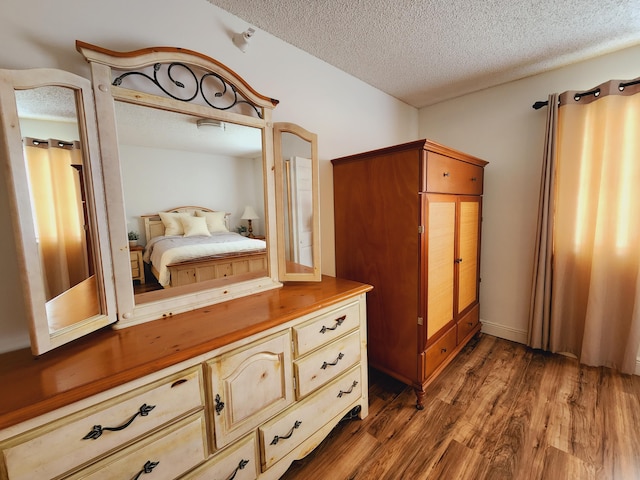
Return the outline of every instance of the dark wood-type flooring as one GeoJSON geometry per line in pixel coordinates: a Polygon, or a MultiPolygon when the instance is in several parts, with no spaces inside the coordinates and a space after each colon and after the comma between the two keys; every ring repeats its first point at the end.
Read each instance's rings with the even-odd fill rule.
{"type": "Polygon", "coordinates": [[[474,338],[428,389],[424,410],[416,411],[414,394],[410,388],[383,374],[370,369],[369,390],[370,414],[365,420],[355,419],[341,422],[319,446],[305,458],[294,463],[282,478],[286,480],[394,479],[413,480],[423,479],[474,480],[515,479],[538,480],[582,479],[633,480],[640,479],[640,377],[615,373],[609,369],[582,366],[573,359],[532,350],[519,344],[482,334],[474,338]]]}

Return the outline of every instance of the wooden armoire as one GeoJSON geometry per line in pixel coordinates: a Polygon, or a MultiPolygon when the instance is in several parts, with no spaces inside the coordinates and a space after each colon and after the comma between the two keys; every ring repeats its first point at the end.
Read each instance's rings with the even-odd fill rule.
{"type": "Polygon", "coordinates": [[[369,365],[414,387],[417,398],[417,408],[422,410],[426,387],[480,329],[479,314],[479,260],[484,167],[488,162],[427,140],[421,140],[333,160],[336,264],[337,276],[373,285],[367,304],[369,365]]]}

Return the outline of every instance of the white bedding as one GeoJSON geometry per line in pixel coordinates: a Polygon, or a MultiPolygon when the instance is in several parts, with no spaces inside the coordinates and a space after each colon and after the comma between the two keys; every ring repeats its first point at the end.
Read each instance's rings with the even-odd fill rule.
{"type": "Polygon", "coordinates": [[[171,264],[220,254],[242,252],[262,251],[266,249],[266,241],[248,238],[233,232],[216,232],[208,236],[193,236],[189,237],[177,236],[159,236],[150,240],[146,246],[143,256],[144,262],[152,264],[159,273],[158,281],[163,286],[169,285],[171,280],[167,265],[171,264]]]}

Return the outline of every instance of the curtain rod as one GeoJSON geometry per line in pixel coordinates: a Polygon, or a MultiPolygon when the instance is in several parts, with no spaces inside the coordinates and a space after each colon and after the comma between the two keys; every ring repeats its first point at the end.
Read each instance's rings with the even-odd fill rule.
{"type": "MultiPolygon", "coordinates": [[[[600,88],[596,88],[596,89],[585,92],[575,94],[573,98],[577,101],[581,98],[585,96],[592,95],[599,96],[600,92],[600,88]]],[[[623,82],[619,83],[618,88],[622,92],[626,87],[635,85],[640,84],[640,79],[628,82],[623,82]]],[[[537,110],[548,105],[548,101],[536,101],[532,106],[532,108],[537,110]]]]}

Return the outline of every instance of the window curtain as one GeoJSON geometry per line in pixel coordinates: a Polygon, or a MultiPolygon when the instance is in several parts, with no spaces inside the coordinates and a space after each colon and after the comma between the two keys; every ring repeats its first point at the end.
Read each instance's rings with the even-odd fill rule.
{"type": "Polygon", "coordinates": [[[587,92],[567,92],[549,97],[546,145],[542,176],[539,215],[529,326],[529,345],[535,348],[574,354],[583,364],[610,367],[625,373],[634,373],[640,338],[640,191],[640,82],[610,81],[587,92]]]}
{"type": "Polygon", "coordinates": [[[81,176],[82,166],[82,155],[79,142],[65,142],[57,140],[41,140],[24,137],[23,141],[35,227],[44,279],[47,300],[52,299],[87,278],[89,273],[83,210],[81,176]]]}

